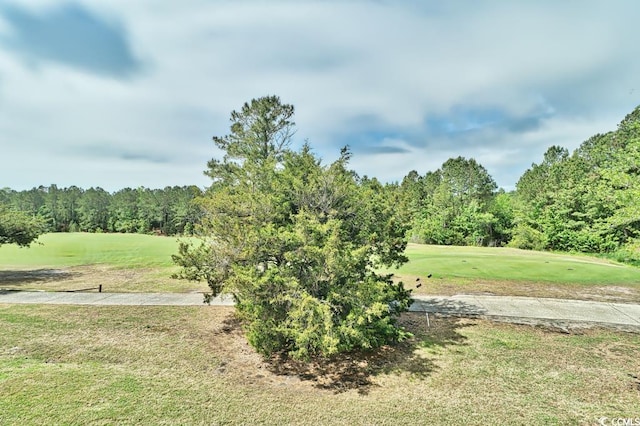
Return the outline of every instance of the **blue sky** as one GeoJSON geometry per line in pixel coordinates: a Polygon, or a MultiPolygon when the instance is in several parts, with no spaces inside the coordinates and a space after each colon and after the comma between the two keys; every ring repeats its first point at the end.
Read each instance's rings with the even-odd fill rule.
{"type": "Polygon", "coordinates": [[[640,103],[640,57],[637,36],[640,2],[634,1],[436,1],[346,0],[342,1],[102,0],[0,0],[0,186],[19,190],[54,183],[60,186],[101,187],[113,191],[126,187],[209,184],[202,172],[209,158],[220,157],[210,138],[228,133],[230,112],[252,98],[274,94],[296,107],[296,147],[306,140],[327,163],[336,158],[341,147],[349,144],[353,152],[352,168],[362,175],[374,176],[384,181],[400,181],[411,169],[423,174],[438,167],[451,156],[474,158],[485,166],[500,186],[512,190],[519,176],[553,144],[573,149],[591,135],[611,130],[640,103]]]}

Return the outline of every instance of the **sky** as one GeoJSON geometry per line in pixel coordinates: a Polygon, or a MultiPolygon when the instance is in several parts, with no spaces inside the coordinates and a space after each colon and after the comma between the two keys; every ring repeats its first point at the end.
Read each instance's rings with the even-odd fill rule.
{"type": "Polygon", "coordinates": [[[593,134],[610,131],[640,103],[640,48],[637,43],[640,2],[634,0],[440,1],[397,0],[249,1],[197,0],[0,0],[0,187],[22,190],[43,185],[101,187],[112,192],[127,187],[159,188],[194,184],[205,188],[210,182],[203,172],[209,159],[223,157],[211,137],[229,134],[229,114],[253,98],[274,94],[296,108],[293,149],[307,141],[325,164],[337,159],[342,146],[349,145],[353,154],[351,166],[357,173],[388,182],[400,181],[413,169],[421,175],[439,168],[447,159],[459,156],[477,159],[503,189],[512,190],[520,176],[554,144],[573,150],[593,134]]]}

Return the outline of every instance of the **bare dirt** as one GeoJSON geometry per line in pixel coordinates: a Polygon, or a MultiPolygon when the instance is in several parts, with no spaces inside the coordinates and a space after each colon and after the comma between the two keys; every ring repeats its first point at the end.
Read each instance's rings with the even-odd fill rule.
{"type": "Polygon", "coordinates": [[[384,346],[374,351],[348,353],[324,359],[313,359],[308,362],[298,361],[281,354],[266,359],[257,353],[246,340],[241,325],[231,311],[226,319],[212,332],[217,351],[225,352],[225,362],[215,371],[233,380],[239,380],[244,383],[274,386],[284,386],[303,389],[313,388],[334,393],[339,393],[355,390],[359,393],[366,394],[377,386],[375,377],[384,374],[405,373],[415,376],[427,376],[436,368],[430,360],[419,355],[415,350],[427,339],[431,345],[443,346],[463,344],[466,338],[458,332],[462,328],[475,325],[479,320],[442,317],[428,327],[424,316],[416,313],[406,313],[401,316],[399,323],[414,335],[410,339],[393,346],[384,346]]]}

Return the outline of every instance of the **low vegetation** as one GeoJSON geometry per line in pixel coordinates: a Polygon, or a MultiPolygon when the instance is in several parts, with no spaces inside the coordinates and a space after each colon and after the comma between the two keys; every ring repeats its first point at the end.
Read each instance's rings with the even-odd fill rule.
{"type": "Polygon", "coordinates": [[[203,284],[176,280],[169,277],[179,269],[171,262],[171,255],[177,252],[177,238],[135,234],[50,233],[40,237],[38,243],[26,249],[10,245],[0,247],[0,288],[31,290],[57,290],[66,291],[90,288],[95,290],[100,284],[106,292],[175,292],[204,291],[208,288],[203,284]]]}
{"type": "Polygon", "coordinates": [[[452,295],[457,294],[487,294],[626,302],[640,302],[640,268],[610,261],[605,259],[583,255],[542,252],[505,248],[435,246],[410,244],[405,252],[410,261],[397,270],[387,270],[395,273],[397,279],[411,284],[414,294],[452,295]]]}
{"type": "MultiPolygon", "coordinates": [[[[470,293],[547,297],[624,302],[640,302],[640,269],[594,257],[502,248],[436,246],[409,244],[406,251],[409,262],[398,269],[388,269],[417,294],[448,295],[470,293]],[[420,278],[420,287],[416,287],[416,278],[420,278]]],[[[178,271],[170,257],[179,250],[176,238],[134,234],[55,233],[41,236],[39,243],[25,249],[10,245],[0,246],[0,288],[34,290],[73,290],[96,287],[101,283],[105,292],[206,292],[210,288],[204,283],[171,279],[170,275],[178,271]]]]}
{"type": "Polygon", "coordinates": [[[637,417],[640,410],[640,359],[637,355],[640,335],[590,329],[574,334],[557,333],[545,329],[480,321],[436,318],[428,329],[423,315],[405,313],[400,320],[416,337],[395,347],[384,346],[373,353],[343,355],[323,363],[302,364],[274,358],[267,363],[248,346],[229,307],[101,307],[0,305],[0,424],[308,424],[312,418],[314,424],[593,424],[599,417],[637,417]]]}
{"type": "Polygon", "coordinates": [[[347,166],[351,155],[348,148],[343,148],[337,161],[325,166],[306,143],[298,152],[290,148],[291,138],[295,131],[293,106],[282,103],[278,97],[270,96],[253,100],[231,114],[230,134],[213,139],[225,157],[209,161],[206,173],[214,182],[201,203],[206,216],[197,230],[203,241],[202,245],[182,244],[174,260],[183,268],[180,274],[183,278],[206,280],[213,296],[223,293],[233,296],[238,314],[242,317],[249,342],[260,352],[266,355],[282,351],[293,357],[302,359],[376,347],[401,340],[406,334],[397,323],[397,316],[410,307],[410,295],[401,282],[394,283],[389,275],[378,274],[378,268],[402,265],[408,259],[404,256],[406,225],[391,193],[387,194],[377,181],[358,178],[347,166]]]}

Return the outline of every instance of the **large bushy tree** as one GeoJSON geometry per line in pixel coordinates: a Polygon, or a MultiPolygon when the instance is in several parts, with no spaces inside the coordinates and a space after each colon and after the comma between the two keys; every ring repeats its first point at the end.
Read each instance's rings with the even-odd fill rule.
{"type": "Polygon", "coordinates": [[[19,246],[28,246],[40,236],[45,231],[45,225],[41,219],[23,212],[8,209],[0,203],[0,245],[7,244],[15,244],[19,246]]]}
{"type": "Polygon", "coordinates": [[[278,97],[270,96],[253,100],[231,114],[231,134],[214,138],[214,143],[226,153],[222,160],[210,160],[207,173],[214,181],[202,203],[206,213],[199,230],[204,243],[200,245],[183,243],[174,259],[183,268],[180,275],[185,278],[207,280],[211,290],[210,297],[223,293],[231,294],[235,299],[237,312],[244,322],[249,342],[265,355],[283,351],[297,358],[325,356],[361,348],[371,348],[400,339],[405,334],[395,321],[397,315],[410,305],[409,292],[400,284],[393,284],[391,277],[375,272],[379,266],[401,265],[404,261],[406,222],[400,218],[395,200],[384,195],[383,185],[374,180],[360,179],[347,168],[350,154],[345,148],[338,160],[325,167],[306,144],[299,152],[289,148],[294,131],[294,107],[282,103],[278,97]]]}
{"type": "Polygon", "coordinates": [[[411,236],[415,241],[432,244],[455,245],[501,245],[509,235],[505,228],[510,226],[504,222],[508,219],[503,211],[497,212],[500,206],[493,203],[497,185],[485,168],[473,159],[458,157],[447,160],[436,172],[429,172],[420,178],[415,171],[408,174],[400,188],[404,195],[404,205],[412,216],[412,225],[411,236]]]}
{"type": "Polygon", "coordinates": [[[639,106],[621,122],[616,131],[595,135],[584,142],[570,155],[568,150],[555,146],[548,148],[541,164],[534,164],[523,175],[517,183],[516,202],[516,223],[511,244],[517,247],[566,251],[603,252],[629,251],[620,259],[640,263],[640,252],[636,249],[640,244],[640,117],[639,106]]]}

